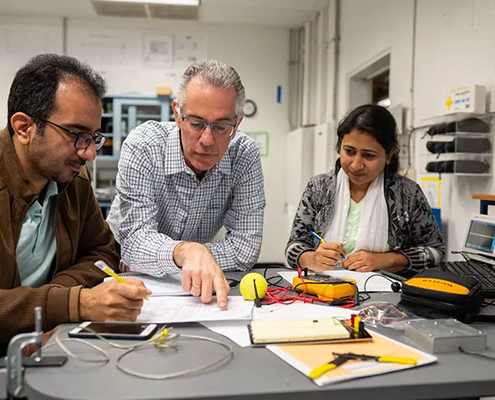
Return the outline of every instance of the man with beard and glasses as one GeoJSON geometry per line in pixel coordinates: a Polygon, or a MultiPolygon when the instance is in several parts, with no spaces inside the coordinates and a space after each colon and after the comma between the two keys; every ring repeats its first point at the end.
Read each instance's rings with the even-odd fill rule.
{"type": "Polygon", "coordinates": [[[43,315],[42,328],[47,332],[62,323],[86,320],[135,320],[140,313],[144,298],[150,293],[140,280],[130,280],[128,286],[114,280],[99,284],[106,275],[93,265],[95,261],[102,260],[114,268],[120,260],[114,250],[113,236],[102,215],[91,186],[86,162],[93,160],[106,139],[99,132],[102,108],[100,100],[105,91],[105,83],[100,75],[74,58],[52,54],[44,54],[33,58],[17,72],[11,87],[8,102],[8,126],[0,133],[0,355],[5,352],[8,341],[16,334],[34,329],[34,307],[41,306],[43,315]]]}

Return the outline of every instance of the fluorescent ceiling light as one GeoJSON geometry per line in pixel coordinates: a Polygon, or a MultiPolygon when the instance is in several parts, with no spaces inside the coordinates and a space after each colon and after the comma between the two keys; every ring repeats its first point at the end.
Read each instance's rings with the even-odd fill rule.
{"type": "Polygon", "coordinates": [[[185,6],[199,6],[200,4],[200,0],[103,0],[106,2],[115,2],[126,3],[149,4],[170,5],[185,6]]]}

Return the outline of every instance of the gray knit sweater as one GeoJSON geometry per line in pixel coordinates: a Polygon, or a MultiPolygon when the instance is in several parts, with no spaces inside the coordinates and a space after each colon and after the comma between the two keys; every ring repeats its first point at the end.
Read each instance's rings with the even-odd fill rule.
{"type": "MultiPolygon", "coordinates": [[[[409,261],[409,270],[419,270],[434,266],[443,260],[445,253],[445,245],[428,203],[419,185],[413,181],[397,174],[386,174],[384,188],[389,217],[388,238],[388,243],[391,250],[403,254],[409,261]]],[[[337,171],[318,175],[310,179],[300,201],[293,223],[289,241],[286,247],[286,257],[290,267],[297,268],[299,256],[306,251],[314,251],[320,243],[310,234],[310,230],[322,235],[325,232],[335,210],[336,175],[341,166],[337,162],[337,171]]]]}

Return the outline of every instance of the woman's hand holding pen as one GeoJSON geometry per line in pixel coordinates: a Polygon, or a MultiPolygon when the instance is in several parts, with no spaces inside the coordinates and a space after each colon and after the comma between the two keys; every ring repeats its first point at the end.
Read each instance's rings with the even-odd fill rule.
{"type": "Polygon", "coordinates": [[[345,255],[345,251],[342,244],[338,242],[330,242],[332,243],[321,242],[316,251],[309,251],[302,254],[299,259],[299,265],[310,269],[316,272],[321,271],[334,269],[337,263],[340,262],[345,255]]]}
{"type": "Polygon", "coordinates": [[[315,270],[327,270],[335,268],[335,266],[345,258],[345,251],[342,243],[336,242],[325,243],[321,242],[315,252],[315,270]]]}

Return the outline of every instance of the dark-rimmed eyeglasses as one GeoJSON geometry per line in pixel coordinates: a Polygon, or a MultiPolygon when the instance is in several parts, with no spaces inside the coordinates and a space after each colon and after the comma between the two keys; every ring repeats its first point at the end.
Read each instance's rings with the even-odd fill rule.
{"type": "Polygon", "coordinates": [[[180,116],[184,123],[186,130],[194,133],[199,135],[209,126],[214,136],[221,138],[232,137],[235,132],[237,124],[219,123],[207,123],[200,119],[188,116],[184,116],[179,108],[179,111],[180,116]]]}
{"type": "Polygon", "coordinates": [[[107,138],[99,132],[96,132],[93,134],[78,132],[76,132],[48,120],[34,116],[34,118],[49,124],[58,128],[76,137],[74,143],[74,147],[77,149],[86,149],[90,146],[92,141],[94,141],[96,150],[101,149],[105,142],[107,138]]]}

